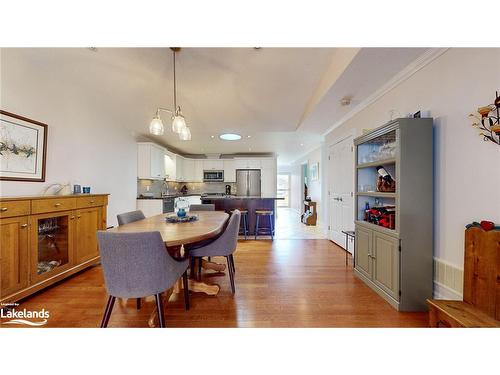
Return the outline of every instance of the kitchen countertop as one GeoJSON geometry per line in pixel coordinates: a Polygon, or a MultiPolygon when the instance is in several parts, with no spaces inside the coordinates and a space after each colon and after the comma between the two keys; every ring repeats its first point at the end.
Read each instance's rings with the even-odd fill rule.
{"type": "Polygon", "coordinates": [[[136,199],[142,199],[146,200],[157,199],[172,198],[188,196],[199,196],[203,195],[199,193],[198,194],[194,193],[189,193],[185,194],[179,193],[177,194],[172,194],[166,195],[162,197],[156,196],[152,197],[142,196],[137,197],[136,199]]]}
{"type": "Polygon", "coordinates": [[[229,196],[224,196],[209,195],[205,196],[202,196],[202,199],[209,200],[221,200],[228,199],[232,200],[239,199],[248,199],[257,200],[262,199],[277,200],[281,200],[285,199],[283,197],[269,196],[237,196],[233,195],[229,196]]]}

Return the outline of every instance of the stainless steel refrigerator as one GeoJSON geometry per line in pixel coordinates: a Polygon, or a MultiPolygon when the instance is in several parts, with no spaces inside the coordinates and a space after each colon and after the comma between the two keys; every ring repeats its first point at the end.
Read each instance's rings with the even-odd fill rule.
{"type": "Polygon", "coordinates": [[[261,196],[261,171],[257,169],[237,169],[236,172],[236,196],[261,196]]]}

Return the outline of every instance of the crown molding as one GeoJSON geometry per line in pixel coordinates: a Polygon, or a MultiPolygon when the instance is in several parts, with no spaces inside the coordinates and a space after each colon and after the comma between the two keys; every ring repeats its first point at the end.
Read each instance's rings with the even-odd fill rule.
{"type": "Polygon", "coordinates": [[[398,73],[376,91],[361,102],[345,115],[326,130],[322,135],[324,137],[333,130],[376,101],[390,91],[405,81],[417,72],[426,66],[450,49],[448,48],[430,48],[424,53],[398,73]]]}

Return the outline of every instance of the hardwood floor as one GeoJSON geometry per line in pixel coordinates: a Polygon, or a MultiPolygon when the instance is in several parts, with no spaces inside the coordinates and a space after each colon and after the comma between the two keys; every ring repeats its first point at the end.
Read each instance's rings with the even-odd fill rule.
{"type": "MultiPolygon", "coordinates": [[[[236,294],[232,296],[228,275],[204,272],[204,280],[221,285],[220,295],[213,297],[198,293],[191,293],[191,309],[185,312],[182,294],[172,296],[167,306],[165,319],[167,327],[426,327],[428,323],[427,313],[399,313],[352,274],[352,258],[347,269],[345,265],[345,252],[329,240],[250,240],[239,242],[235,255],[236,275],[236,294]]],[[[47,327],[98,327],[107,301],[101,266],[96,266],[33,296],[22,302],[18,309],[38,310],[44,308],[51,313],[47,327]]],[[[154,306],[154,296],[143,301],[141,310],[136,310],[136,300],[117,301],[109,323],[109,327],[147,327],[148,318],[154,306]]]]}

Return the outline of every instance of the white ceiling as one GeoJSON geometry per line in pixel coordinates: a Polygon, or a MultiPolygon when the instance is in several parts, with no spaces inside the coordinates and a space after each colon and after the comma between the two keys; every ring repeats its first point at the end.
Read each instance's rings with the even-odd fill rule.
{"type": "MultiPolygon", "coordinates": [[[[168,128],[164,136],[152,138],[187,154],[210,153],[277,153],[279,164],[287,164],[319,146],[323,138],[322,134],[350,109],[339,106],[339,101],[344,95],[353,96],[354,105],[366,98],[426,50],[415,48],[384,48],[372,49],[322,48],[183,48],[177,56],[177,73],[178,101],[192,132],[192,141],[182,142],[168,128]],[[222,132],[235,132],[244,136],[241,141],[232,142],[222,141],[217,138],[222,132]]],[[[119,118],[124,105],[133,107],[137,103],[135,112],[127,108],[127,112],[136,120],[132,131],[139,136],[148,136],[148,125],[158,106],[173,108],[172,81],[172,52],[167,48],[100,48],[95,52],[85,49],[65,49],[27,49],[24,55],[41,70],[45,63],[75,75],[75,90],[104,91],[111,99],[116,92],[128,92],[127,101],[109,101],[109,108],[119,118]]],[[[168,126],[170,122],[166,113],[163,122],[168,126]]]]}

